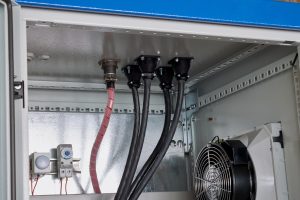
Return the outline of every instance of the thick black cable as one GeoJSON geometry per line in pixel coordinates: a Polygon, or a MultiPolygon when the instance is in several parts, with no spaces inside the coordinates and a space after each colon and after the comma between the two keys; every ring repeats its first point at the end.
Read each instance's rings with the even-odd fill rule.
{"type": "Polygon", "coordinates": [[[145,136],[147,126],[149,110],[150,97],[150,93],[151,83],[152,79],[148,78],[144,78],[144,93],[143,104],[142,117],[141,124],[139,132],[139,136],[138,141],[134,150],[134,156],[132,164],[130,167],[130,171],[127,177],[125,186],[124,187],[123,194],[120,195],[120,199],[114,199],[117,200],[125,200],[127,197],[129,193],[130,186],[133,180],[141,154],[145,136]]]}
{"type": "Polygon", "coordinates": [[[183,80],[178,80],[178,94],[177,98],[176,107],[173,119],[170,128],[169,132],[166,138],[165,137],[165,142],[159,154],[158,154],[149,171],[143,178],[140,182],[140,183],[129,197],[128,200],[137,200],[145,187],[155,172],[158,167],[159,167],[160,163],[165,155],[174,136],[177,127],[181,112],[183,102],[184,94],[184,89],[185,81],[183,80]]]}
{"type": "Polygon", "coordinates": [[[134,180],[130,187],[130,195],[132,194],[136,187],[136,186],[140,184],[140,182],[145,175],[148,171],[157,156],[161,150],[161,149],[169,130],[171,121],[171,110],[172,112],[171,105],[171,98],[169,89],[164,88],[163,90],[165,105],[165,118],[163,130],[160,138],[155,148],[150,156],[134,180]]]}
{"type": "Polygon", "coordinates": [[[131,89],[132,90],[132,94],[134,106],[134,126],[132,138],[128,156],[125,167],[120,184],[118,188],[118,190],[115,197],[115,200],[119,200],[120,198],[124,193],[124,191],[126,184],[131,184],[127,182],[130,177],[130,175],[131,167],[134,161],[135,154],[134,154],[137,143],[139,138],[140,118],[140,104],[139,99],[138,88],[133,86],[131,89]]]}

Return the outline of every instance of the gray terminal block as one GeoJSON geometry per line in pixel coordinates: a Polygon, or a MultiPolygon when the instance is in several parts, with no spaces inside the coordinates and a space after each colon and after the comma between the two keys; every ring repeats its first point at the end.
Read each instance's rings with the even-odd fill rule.
{"type": "Polygon", "coordinates": [[[57,168],[58,178],[66,178],[72,177],[73,173],[73,154],[72,145],[70,144],[59,144],[57,148],[57,168]]]}

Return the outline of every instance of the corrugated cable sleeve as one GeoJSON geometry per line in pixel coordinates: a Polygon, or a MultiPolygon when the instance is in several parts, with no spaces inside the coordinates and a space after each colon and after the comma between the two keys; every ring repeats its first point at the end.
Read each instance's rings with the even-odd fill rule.
{"type": "Polygon", "coordinates": [[[92,185],[95,193],[101,193],[101,192],[98,180],[96,168],[97,157],[100,146],[102,142],[108,126],[112,112],[113,107],[115,98],[115,90],[113,87],[109,87],[107,90],[108,99],[105,111],[100,128],[97,135],[91,151],[90,161],[90,165],[89,168],[92,185]]]}

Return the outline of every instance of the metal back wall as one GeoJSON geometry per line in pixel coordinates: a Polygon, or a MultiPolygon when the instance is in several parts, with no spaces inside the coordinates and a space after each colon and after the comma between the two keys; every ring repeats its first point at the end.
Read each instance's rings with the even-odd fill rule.
{"type": "MultiPolygon", "coordinates": [[[[82,172],[71,179],[68,184],[68,194],[74,194],[93,193],[92,187],[89,174],[89,161],[91,148],[98,130],[103,114],[97,113],[77,113],[55,112],[29,112],[29,152],[49,152],[51,148],[56,148],[57,145],[65,143],[73,145],[74,157],[81,159],[80,166],[82,172]]],[[[119,184],[125,164],[129,148],[132,135],[133,123],[133,114],[117,114],[113,114],[105,137],[100,150],[97,167],[100,184],[102,192],[107,193],[115,193],[119,184]]],[[[187,179],[184,155],[183,146],[183,138],[182,127],[178,126],[176,134],[169,150],[156,173],[144,191],[150,192],[155,191],[187,191],[187,179]]],[[[147,130],[144,147],[138,169],[139,170],[154,148],[160,136],[163,127],[164,115],[150,115],[147,130]]],[[[49,176],[45,176],[40,179],[36,189],[36,195],[48,195],[59,194],[60,186],[59,179],[49,176]]]]}
{"type": "Polygon", "coordinates": [[[182,0],[164,1],[157,0],[137,1],[139,0],[127,1],[118,0],[110,1],[98,1],[88,0],[82,1],[76,0],[72,1],[64,0],[17,0],[18,3],[24,6],[50,8],[70,10],[75,10],[87,12],[96,12],[112,14],[132,15],[136,16],[162,18],[203,22],[224,23],[228,24],[278,28],[279,28],[300,30],[300,21],[298,20],[300,9],[300,4],[288,2],[271,0],[247,0],[243,1],[233,0],[222,1],[224,0],[204,1],[193,0],[187,1],[182,0]]]}

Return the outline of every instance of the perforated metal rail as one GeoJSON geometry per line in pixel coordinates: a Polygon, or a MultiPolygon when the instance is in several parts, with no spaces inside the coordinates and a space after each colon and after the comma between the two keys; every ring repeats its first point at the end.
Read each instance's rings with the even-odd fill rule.
{"type": "Polygon", "coordinates": [[[292,63],[295,57],[295,53],[285,57],[271,64],[243,77],[228,84],[224,86],[209,93],[199,97],[198,100],[199,108],[204,107],[210,104],[229,96],[254,85],[279,74],[287,70],[292,68],[292,63]]]}

